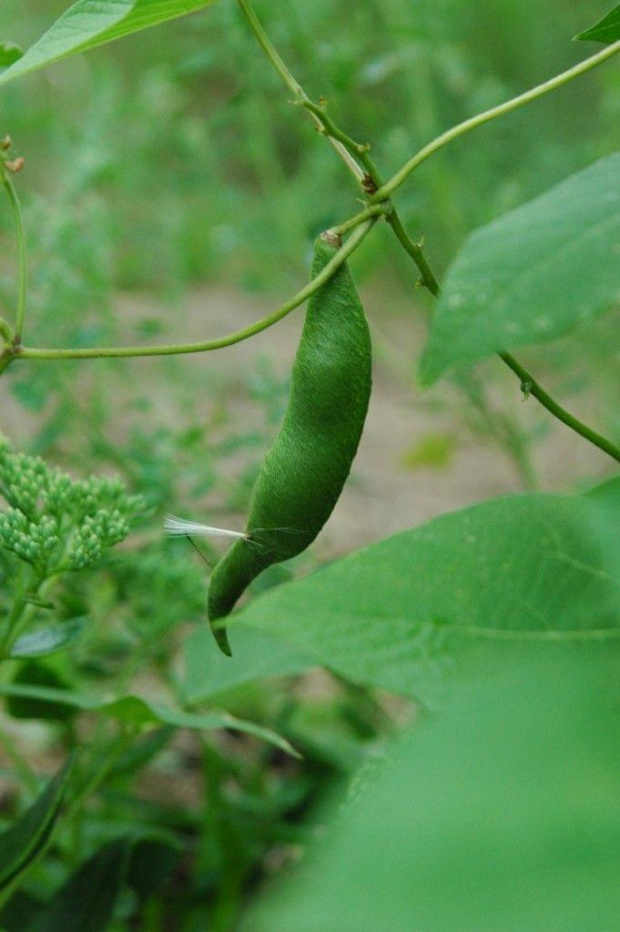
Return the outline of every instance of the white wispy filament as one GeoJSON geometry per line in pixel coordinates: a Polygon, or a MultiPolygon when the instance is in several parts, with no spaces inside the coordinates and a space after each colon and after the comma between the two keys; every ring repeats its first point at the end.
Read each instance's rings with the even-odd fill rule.
{"type": "Polygon", "coordinates": [[[173,515],[167,514],[164,520],[164,529],[169,536],[190,536],[219,537],[241,539],[247,539],[248,535],[242,532],[209,526],[179,518],[173,515]]]}

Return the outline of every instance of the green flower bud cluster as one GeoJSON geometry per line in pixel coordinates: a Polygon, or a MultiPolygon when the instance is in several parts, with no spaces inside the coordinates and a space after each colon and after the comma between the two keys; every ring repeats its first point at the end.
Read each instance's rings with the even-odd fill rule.
{"type": "Polygon", "coordinates": [[[10,508],[5,512],[0,514],[0,541],[5,548],[13,552],[21,559],[36,566],[42,567],[46,566],[59,545],[60,541],[57,522],[53,517],[44,515],[38,524],[32,521],[22,512],[15,508],[10,508]]]}
{"type": "Polygon", "coordinates": [[[13,452],[5,440],[0,436],[0,494],[9,506],[0,516],[0,547],[35,567],[41,577],[62,569],[82,569],[98,560],[105,549],[123,540],[129,532],[131,519],[145,507],[140,496],[128,496],[121,479],[89,477],[85,480],[75,480],[61,470],[48,466],[41,458],[13,452]]]}
{"type": "Polygon", "coordinates": [[[94,515],[86,515],[82,524],[78,527],[72,540],[69,551],[69,561],[73,569],[81,569],[98,560],[104,547],[108,547],[123,540],[129,532],[129,520],[117,509],[110,511],[106,509],[98,509],[94,515]]]}

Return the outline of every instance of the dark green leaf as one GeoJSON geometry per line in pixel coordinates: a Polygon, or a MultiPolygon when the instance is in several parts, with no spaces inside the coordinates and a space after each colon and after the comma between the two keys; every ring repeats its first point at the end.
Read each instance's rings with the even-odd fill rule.
{"type": "Polygon", "coordinates": [[[59,890],[47,906],[44,914],[35,924],[32,932],[104,932],[112,919],[115,906],[122,889],[129,862],[131,843],[128,839],[119,839],[106,845],[80,867],[59,890]]]}
{"type": "Polygon", "coordinates": [[[162,887],[175,869],[179,861],[182,851],[182,846],[157,838],[144,838],[134,843],[126,881],[128,885],[133,888],[141,899],[146,899],[151,896],[161,893],[162,887]]]}
{"type": "Polygon", "coordinates": [[[13,42],[4,42],[0,42],[0,68],[5,68],[11,65],[23,56],[23,50],[13,42]]]}
{"type": "Polygon", "coordinates": [[[44,848],[58,819],[68,783],[72,762],[70,758],[65,765],[47,785],[45,789],[28,810],[5,832],[0,837],[0,892],[17,880],[44,848]]]}
{"type": "Polygon", "coordinates": [[[64,649],[76,640],[81,634],[86,623],[85,619],[74,619],[62,624],[57,624],[35,630],[18,638],[11,650],[10,656],[15,659],[30,657],[39,657],[49,655],[64,649]]]}
{"type": "Polygon", "coordinates": [[[0,83],[4,83],[63,59],[73,54],[91,49],[133,33],[204,8],[212,4],[214,0],[126,0],[108,0],[102,3],[95,0],[78,0],[52,25],[48,31],[9,68],[0,75],[0,83]]]}
{"type": "Polygon", "coordinates": [[[620,40],[620,5],[618,5],[591,28],[575,36],[575,39],[589,41],[593,41],[610,44],[620,40]]]}
{"type": "Polygon", "coordinates": [[[369,684],[431,703],[442,694],[448,673],[462,656],[486,643],[495,642],[497,651],[509,655],[517,641],[549,642],[580,641],[620,638],[620,501],[609,498],[603,509],[589,496],[523,494],[497,499],[445,516],[352,554],[313,574],[261,596],[231,618],[230,635],[237,656],[236,632],[248,627],[268,633],[293,652],[298,652],[354,681],[369,684]]]}
{"type": "Polygon", "coordinates": [[[0,910],[0,929],[4,932],[23,932],[31,927],[36,918],[42,914],[43,908],[41,901],[19,890],[11,898],[6,906],[0,910]]]}
{"type": "Polygon", "coordinates": [[[620,153],[616,153],[581,171],[539,197],[470,235],[451,267],[432,322],[430,336],[421,364],[421,380],[429,385],[453,365],[472,362],[521,345],[548,342],[609,311],[620,298],[620,277],[618,273],[618,245],[620,238],[620,153]]]}
{"type": "Polygon", "coordinates": [[[261,909],[250,912],[242,932],[525,932],[607,932],[617,927],[620,910],[620,717],[612,684],[618,681],[618,651],[611,664],[600,654],[592,664],[578,655],[527,664],[510,664],[498,674],[476,665],[468,682],[456,689],[448,708],[408,734],[339,818],[335,828],[307,854],[302,870],[268,894],[261,909]]]}

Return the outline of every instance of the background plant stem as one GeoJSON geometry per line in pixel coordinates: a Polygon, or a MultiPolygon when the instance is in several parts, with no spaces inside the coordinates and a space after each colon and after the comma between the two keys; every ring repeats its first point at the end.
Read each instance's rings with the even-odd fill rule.
{"type": "Polygon", "coordinates": [[[9,177],[4,173],[2,183],[8,196],[14,221],[18,252],[18,291],[14,341],[19,343],[23,334],[27,299],[27,253],[25,232],[20,204],[14,187],[9,177]]]}

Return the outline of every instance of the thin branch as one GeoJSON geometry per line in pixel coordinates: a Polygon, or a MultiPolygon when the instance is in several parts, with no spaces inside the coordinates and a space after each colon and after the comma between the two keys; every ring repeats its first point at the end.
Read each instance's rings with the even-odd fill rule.
{"type": "MultiPolygon", "coordinates": [[[[241,9],[254,35],[275,69],[294,96],[294,102],[306,106],[311,103],[301,86],[291,73],[270,40],[255,13],[247,0],[238,0],[241,9]]],[[[354,158],[345,146],[335,138],[330,138],[330,142],[337,153],[350,171],[358,181],[363,181],[364,173],[354,158]]],[[[314,121],[318,129],[322,131],[322,122],[315,114],[314,121]]]]}
{"type": "Polygon", "coordinates": [[[26,240],[22,214],[18,198],[14,187],[7,174],[3,173],[2,183],[8,196],[15,227],[18,250],[18,291],[15,330],[15,339],[18,343],[23,333],[27,299],[27,257],[26,240]]]}
{"type": "Polygon", "coordinates": [[[285,317],[319,289],[349,257],[361,243],[376,221],[376,216],[370,216],[367,220],[358,224],[347,241],[314,279],[277,309],[248,327],[216,339],[194,343],[172,344],[153,346],[48,349],[23,346],[14,348],[13,359],[34,359],[47,360],[159,356],[197,353],[220,349],[241,342],[270,327],[285,317]]]}
{"type": "Polygon", "coordinates": [[[526,395],[532,395],[554,416],[571,429],[602,450],[620,463],[620,449],[603,436],[589,427],[556,402],[539,384],[528,371],[510,353],[499,353],[500,358],[520,378],[522,389],[526,395]]]}
{"type": "Polygon", "coordinates": [[[373,196],[372,201],[380,201],[390,196],[422,162],[455,139],[482,125],[521,107],[557,89],[606,61],[620,51],[620,40],[575,66],[543,83],[512,99],[472,117],[446,131],[424,147],[398,170],[394,176],[381,186],[373,196]]]}
{"type": "Polygon", "coordinates": [[[364,208],[361,212],[333,228],[334,233],[340,236],[344,236],[356,227],[367,220],[372,218],[377,219],[382,216],[386,216],[389,219],[391,213],[390,204],[384,203],[377,205],[370,205],[364,208]]]}

